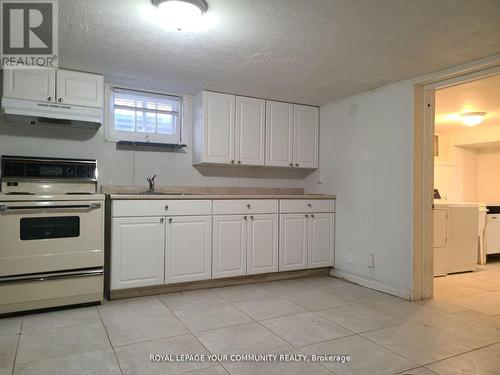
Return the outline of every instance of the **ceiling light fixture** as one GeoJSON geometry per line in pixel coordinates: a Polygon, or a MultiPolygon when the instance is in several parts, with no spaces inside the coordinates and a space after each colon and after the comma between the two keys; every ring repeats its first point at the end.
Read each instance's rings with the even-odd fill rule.
{"type": "Polygon", "coordinates": [[[469,127],[473,127],[478,125],[483,122],[486,112],[469,112],[465,113],[461,113],[461,119],[463,124],[469,127]]]}
{"type": "Polygon", "coordinates": [[[180,31],[184,29],[189,29],[201,20],[201,16],[208,10],[208,3],[204,0],[151,0],[153,5],[157,8],[161,16],[161,20],[168,26],[170,26],[180,31]]]}

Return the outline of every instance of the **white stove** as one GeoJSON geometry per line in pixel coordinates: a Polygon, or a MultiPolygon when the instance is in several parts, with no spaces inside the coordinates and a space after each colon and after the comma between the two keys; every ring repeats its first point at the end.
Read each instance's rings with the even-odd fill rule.
{"type": "Polygon", "coordinates": [[[97,164],[95,160],[85,160],[7,156],[1,156],[0,228],[0,310],[0,314],[66,305],[100,302],[103,297],[104,230],[104,195],[97,193],[97,164]]]}

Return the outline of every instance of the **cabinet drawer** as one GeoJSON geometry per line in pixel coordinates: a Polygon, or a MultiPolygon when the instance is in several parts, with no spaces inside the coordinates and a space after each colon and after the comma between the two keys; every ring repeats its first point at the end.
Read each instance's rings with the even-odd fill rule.
{"type": "Polygon", "coordinates": [[[212,200],[117,200],[112,202],[112,216],[115,217],[140,216],[170,216],[193,215],[212,215],[212,200]]]}
{"type": "Polygon", "coordinates": [[[303,199],[288,199],[284,200],[280,200],[280,213],[291,213],[314,212],[335,212],[335,201],[330,199],[303,199]]]}
{"type": "Polygon", "coordinates": [[[241,214],[264,213],[278,213],[278,201],[270,199],[260,199],[256,200],[213,200],[213,212],[215,215],[220,214],[241,214]]]}

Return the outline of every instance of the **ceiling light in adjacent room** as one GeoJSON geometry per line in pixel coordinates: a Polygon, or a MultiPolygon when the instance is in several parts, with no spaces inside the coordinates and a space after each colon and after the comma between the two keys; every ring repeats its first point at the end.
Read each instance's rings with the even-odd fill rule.
{"type": "Polygon", "coordinates": [[[472,127],[479,125],[483,121],[486,114],[486,112],[468,112],[466,113],[462,113],[461,116],[461,120],[463,124],[467,126],[472,127]]]}
{"type": "Polygon", "coordinates": [[[152,0],[152,4],[157,8],[161,21],[167,26],[179,30],[190,29],[198,23],[199,23],[203,14],[208,10],[208,3],[204,0],[152,0]]]}

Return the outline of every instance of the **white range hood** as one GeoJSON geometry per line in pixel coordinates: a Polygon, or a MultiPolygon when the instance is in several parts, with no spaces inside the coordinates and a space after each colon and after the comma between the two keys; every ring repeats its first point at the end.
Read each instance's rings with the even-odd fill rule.
{"type": "Polygon", "coordinates": [[[103,108],[96,108],[53,103],[39,102],[27,100],[6,98],[2,99],[2,111],[7,120],[34,125],[41,124],[48,124],[92,128],[97,128],[103,123],[103,108]]]}

